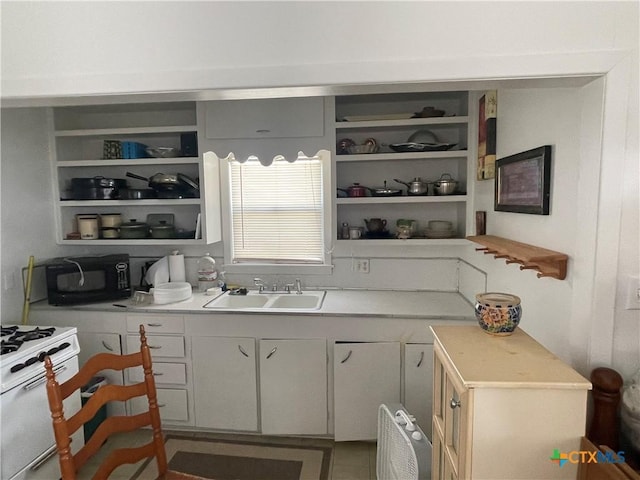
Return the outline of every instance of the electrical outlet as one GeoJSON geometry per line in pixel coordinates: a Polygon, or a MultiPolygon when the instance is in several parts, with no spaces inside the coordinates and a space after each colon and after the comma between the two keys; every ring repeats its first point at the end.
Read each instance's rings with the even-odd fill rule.
{"type": "Polygon", "coordinates": [[[627,283],[625,309],[629,310],[633,310],[640,309],[640,277],[636,276],[628,276],[626,280],[627,283]]]}
{"type": "Polygon", "coordinates": [[[358,258],[354,258],[352,262],[352,271],[359,273],[369,274],[369,259],[358,258]]]}

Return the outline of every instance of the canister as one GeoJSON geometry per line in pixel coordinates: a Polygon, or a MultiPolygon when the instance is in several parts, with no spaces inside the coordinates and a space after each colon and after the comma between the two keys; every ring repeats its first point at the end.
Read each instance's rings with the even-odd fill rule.
{"type": "Polygon", "coordinates": [[[116,239],[120,237],[118,228],[121,224],[121,215],[118,213],[109,213],[105,214],[100,214],[100,221],[101,225],[100,230],[100,236],[105,239],[116,239]]]}
{"type": "Polygon", "coordinates": [[[80,238],[83,240],[97,240],[99,237],[98,215],[79,215],[77,218],[78,223],[78,227],[80,234],[80,238]]]}

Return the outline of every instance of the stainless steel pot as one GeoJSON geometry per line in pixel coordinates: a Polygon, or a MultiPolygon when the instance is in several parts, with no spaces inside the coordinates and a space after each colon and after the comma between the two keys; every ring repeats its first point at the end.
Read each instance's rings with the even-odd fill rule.
{"type": "Polygon", "coordinates": [[[438,181],[434,182],[434,187],[436,195],[448,195],[453,194],[456,190],[458,182],[453,179],[449,173],[443,173],[438,181]]]}
{"type": "Polygon", "coordinates": [[[150,233],[152,238],[160,239],[175,238],[176,234],[176,230],[174,225],[162,220],[157,224],[150,226],[150,233]]]}
{"type": "Polygon", "coordinates": [[[149,234],[149,226],[145,223],[139,222],[138,223],[136,219],[132,219],[128,222],[120,224],[119,230],[120,238],[127,239],[136,239],[147,238],[149,234]]]}
{"type": "Polygon", "coordinates": [[[394,181],[405,185],[408,187],[407,192],[408,195],[428,195],[428,182],[423,182],[420,177],[415,177],[413,181],[409,183],[398,179],[394,179],[394,181]]]}
{"type": "Polygon", "coordinates": [[[398,196],[402,194],[402,190],[398,189],[388,188],[387,183],[385,180],[384,187],[368,188],[372,195],[372,196],[381,197],[394,196],[398,196]]]}

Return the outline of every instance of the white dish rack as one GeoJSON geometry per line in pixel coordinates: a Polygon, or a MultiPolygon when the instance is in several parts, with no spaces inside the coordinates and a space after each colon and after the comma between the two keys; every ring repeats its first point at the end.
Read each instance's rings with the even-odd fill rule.
{"type": "Polygon", "coordinates": [[[407,412],[402,404],[381,404],[379,408],[378,424],[376,472],[378,480],[427,480],[431,478],[431,463],[432,447],[431,443],[419,426],[415,422],[415,418],[407,412]]]}

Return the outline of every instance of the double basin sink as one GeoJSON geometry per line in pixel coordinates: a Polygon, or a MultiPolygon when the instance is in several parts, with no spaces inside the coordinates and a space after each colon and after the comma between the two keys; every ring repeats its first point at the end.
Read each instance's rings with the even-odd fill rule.
{"type": "Polygon", "coordinates": [[[288,293],[271,293],[252,291],[248,291],[246,295],[234,295],[226,292],[204,305],[204,308],[231,310],[258,310],[262,311],[281,310],[318,310],[322,305],[326,291],[304,291],[300,294],[294,292],[288,293]]]}

